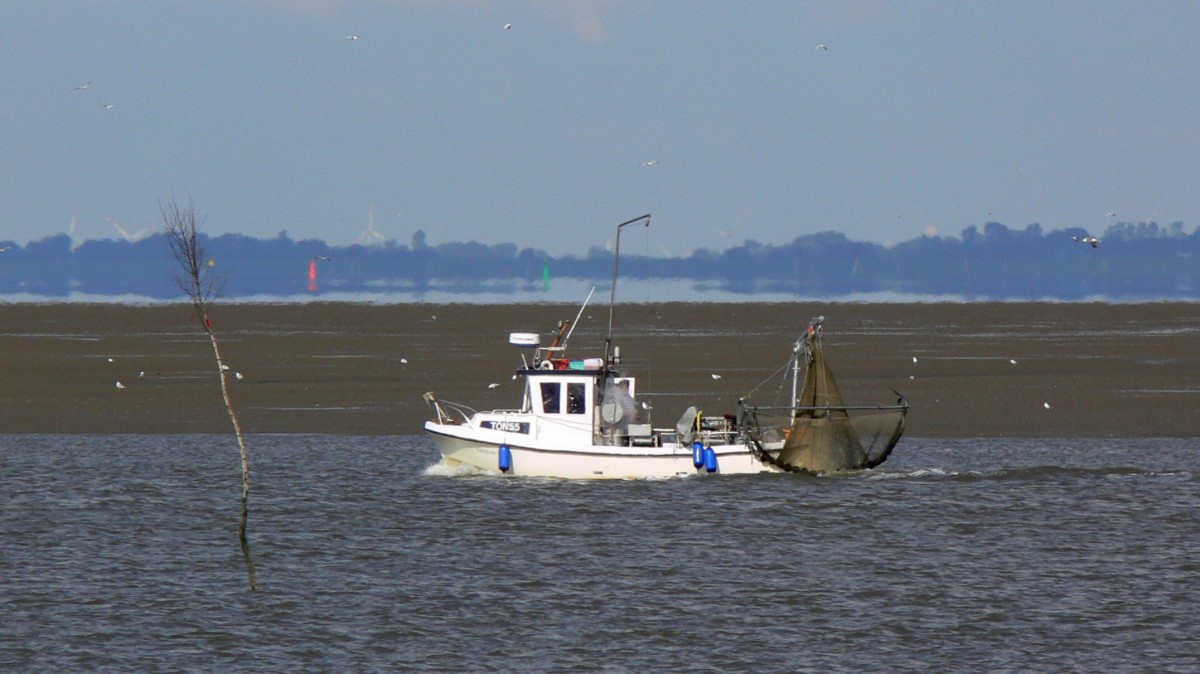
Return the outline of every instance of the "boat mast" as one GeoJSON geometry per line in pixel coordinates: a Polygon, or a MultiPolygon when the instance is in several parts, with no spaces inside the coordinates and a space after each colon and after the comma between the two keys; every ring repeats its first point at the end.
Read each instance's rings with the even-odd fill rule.
{"type": "Polygon", "coordinates": [[[604,363],[605,370],[608,370],[612,336],[613,308],[615,301],[615,290],[617,283],[619,257],[620,237],[621,231],[624,227],[644,220],[647,229],[650,223],[651,214],[646,214],[617,225],[616,230],[616,238],[614,256],[613,277],[610,292],[610,307],[608,327],[608,333],[606,339],[604,363]]]}
{"type": "Polygon", "coordinates": [[[798,401],[798,395],[800,364],[802,356],[805,361],[805,367],[811,364],[813,351],[816,347],[815,341],[820,338],[824,315],[813,318],[805,333],[796,340],[793,349],[793,357],[792,361],[793,371],[792,395],[791,404],[794,414],[798,401]]]}
{"type": "Polygon", "coordinates": [[[793,413],[797,405],[798,393],[798,386],[800,367],[800,363],[803,337],[796,339],[793,350],[792,365],[792,374],[793,380],[791,398],[791,406],[793,413]]]}

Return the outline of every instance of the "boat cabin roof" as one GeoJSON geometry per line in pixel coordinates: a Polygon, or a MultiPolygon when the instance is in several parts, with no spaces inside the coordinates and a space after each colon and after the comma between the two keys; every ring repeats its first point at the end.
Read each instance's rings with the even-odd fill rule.
{"type": "MultiPolygon", "coordinates": [[[[581,376],[599,378],[606,373],[602,370],[555,369],[518,369],[515,374],[527,376],[547,376],[552,377],[581,376]]],[[[610,377],[620,377],[619,373],[610,369],[606,374],[610,377]]]]}

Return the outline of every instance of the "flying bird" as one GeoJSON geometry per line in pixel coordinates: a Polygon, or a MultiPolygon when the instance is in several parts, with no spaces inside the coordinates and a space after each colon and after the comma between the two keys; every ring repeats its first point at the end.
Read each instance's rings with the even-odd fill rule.
{"type": "Polygon", "coordinates": [[[651,161],[646,161],[642,162],[641,166],[645,167],[654,166],[658,164],[660,162],[657,160],[649,160],[651,161]]]}
{"type": "Polygon", "coordinates": [[[513,26],[511,23],[506,23],[504,27],[505,30],[511,30],[513,26]]]}
{"type": "Polygon", "coordinates": [[[718,380],[722,378],[721,374],[712,373],[711,376],[713,380],[718,380]]]}
{"type": "Polygon", "coordinates": [[[112,109],[115,107],[114,104],[106,104],[100,103],[102,104],[99,104],[102,108],[108,110],[108,109],[112,109]]]}
{"type": "Polygon", "coordinates": [[[498,383],[490,383],[488,386],[489,389],[493,389],[498,387],[501,385],[498,383]]]}
{"type": "Polygon", "coordinates": [[[352,35],[348,35],[346,39],[349,40],[353,41],[361,39],[360,38],[360,36],[356,34],[352,35]]]}
{"type": "Polygon", "coordinates": [[[815,50],[826,51],[828,51],[828,47],[825,44],[821,43],[823,44],[818,44],[815,48],[815,50]]]}
{"type": "Polygon", "coordinates": [[[329,261],[332,259],[328,256],[317,256],[313,259],[323,261],[329,261]]]}
{"type": "Polygon", "coordinates": [[[77,90],[84,90],[88,89],[88,88],[92,82],[88,81],[84,83],[85,84],[75,86],[74,89],[77,90]]]}
{"type": "Polygon", "coordinates": [[[1072,236],[1072,240],[1078,242],[1084,243],[1089,245],[1094,248],[1099,247],[1100,239],[1090,236],[1086,236],[1082,237],[1072,236]]]}
{"type": "Polygon", "coordinates": [[[1110,212],[1112,211],[1106,213],[1107,218],[1108,217],[1116,217],[1117,214],[1114,212],[1110,212]]]}

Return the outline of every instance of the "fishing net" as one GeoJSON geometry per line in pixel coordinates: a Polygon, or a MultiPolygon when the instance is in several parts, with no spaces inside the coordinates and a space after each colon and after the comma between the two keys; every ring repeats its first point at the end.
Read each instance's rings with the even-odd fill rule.
{"type": "MultiPolygon", "coordinates": [[[[824,356],[818,319],[812,324],[802,339],[796,357],[804,359],[806,366],[803,386],[797,397],[789,425],[781,430],[784,440],[781,450],[770,462],[781,468],[795,472],[825,473],[874,467],[884,461],[902,434],[907,405],[902,398],[897,406],[869,408],[847,406],[824,356]]],[[[771,441],[764,434],[761,440],[771,441]]]]}

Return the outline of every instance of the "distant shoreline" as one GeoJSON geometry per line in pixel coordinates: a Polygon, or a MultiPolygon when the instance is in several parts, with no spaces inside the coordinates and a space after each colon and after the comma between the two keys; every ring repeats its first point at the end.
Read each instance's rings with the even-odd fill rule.
{"type": "MultiPolygon", "coordinates": [[[[868,304],[1084,304],[1102,304],[1125,305],[1165,303],[1190,304],[1200,303],[1200,298],[1154,297],[1139,298],[1095,296],[1076,299],[1044,298],[996,298],[955,295],[913,295],[897,293],[860,293],[829,297],[807,297],[784,293],[741,294],[724,291],[697,292],[688,288],[667,288],[659,283],[621,280],[618,292],[618,304],[776,304],[783,303],[868,304]]],[[[354,304],[381,306],[411,304],[428,305],[446,305],[581,304],[592,286],[598,289],[592,303],[607,303],[607,287],[576,279],[560,279],[559,286],[573,280],[578,283],[548,293],[536,292],[497,293],[437,291],[425,293],[300,293],[289,295],[256,295],[217,298],[221,305],[253,305],[354,304]],[[597,300],[602,289],[605,296],[597,300]]],[[[187,304],[186,297],[161,298],[141,295],[97,295],[74,293],[66,296],[47,296],[31,294],[0,294],[0,305],[115,305],[136,307],[187,304]]]]}

